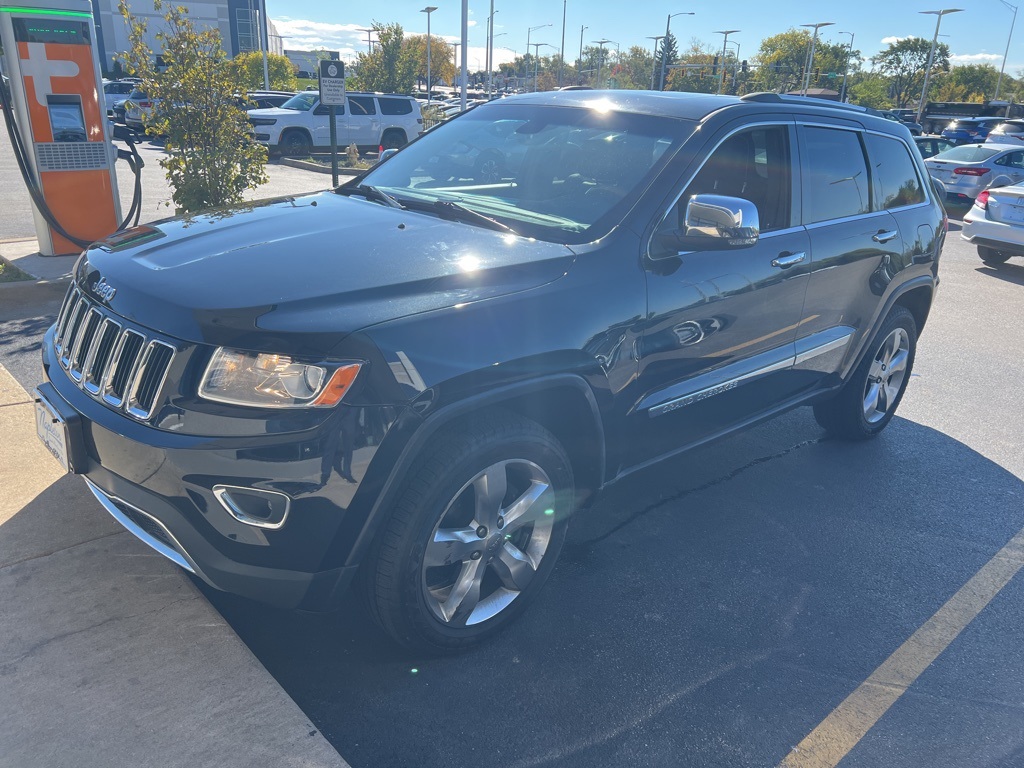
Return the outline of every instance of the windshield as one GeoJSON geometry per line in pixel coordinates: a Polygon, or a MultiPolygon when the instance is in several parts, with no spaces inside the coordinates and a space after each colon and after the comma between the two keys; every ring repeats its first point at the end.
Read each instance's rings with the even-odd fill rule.
{"type": "Polygon", "coordinates": [[[362,184],[375,186],[400,202],[454,202],[501,222],[523,236],[568,244],[588,242],[603,236],[617,224],[672,154],[693,131],[692,121],[583,108],[493,104],[480,107],[430,132],[361,179],[362,184]]]}
{"type": "Polygon", "coordinates": [[[285,101],[280,108],[298,111],[309,111],[314,105],[318,98],[315,92],[297,94],[285,101]]]}
{"type": "Polygon", "coordinates": [[[937,155],[935,159],[940,160],[947,160],[961,162],[983,162],[999,152],[1004,150],[989,149],[981,147],[969,146],[959,146],[937,155]]]}

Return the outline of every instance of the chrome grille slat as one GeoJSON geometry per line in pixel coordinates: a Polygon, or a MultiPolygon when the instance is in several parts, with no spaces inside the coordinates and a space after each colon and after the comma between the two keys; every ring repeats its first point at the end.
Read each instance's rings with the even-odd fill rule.
{"type": "Polygon", "coordinates": [[[60,364],[75,383],[89,394],[110,406],[140,420],[149,419],[166,382],[177,349],[171,344],[151,337],[144,331],[128,328],[110,316],[106,308],[88,297],[73,284],[67,294],[54,327],[53,346],[60,364]]]}

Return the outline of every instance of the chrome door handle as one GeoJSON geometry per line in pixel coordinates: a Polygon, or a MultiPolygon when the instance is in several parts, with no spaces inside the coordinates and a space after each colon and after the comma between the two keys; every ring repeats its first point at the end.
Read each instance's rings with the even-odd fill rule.
{"type": "Polygon", "coordinates": [[[880,231],[871,238],[877,243],[883,244],[895,239],[898,235],[898,231],[880,231]]]}
{"type": "Polygon", "coordinates": [[[773,260],[770,264],[774,267],[786,269],[800,263],[805,260],[805,253],[799,252],[800,253],[783,254],[773,260]]]}

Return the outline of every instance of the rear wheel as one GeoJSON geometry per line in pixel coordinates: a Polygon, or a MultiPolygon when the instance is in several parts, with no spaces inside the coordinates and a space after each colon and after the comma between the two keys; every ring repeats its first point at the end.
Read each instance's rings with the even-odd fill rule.
{"type": "Polygon", "coordinates": [[[573,502],[573,479],[569,460],[559,442],[539,424],[513,414],[493,413],[435,440],[424,454],[428,457],[410,479],[366,567],[365,582],[370,612],[381,627],[401,645],[423,651],[450,651],[470,647],[507,625],[532,601],[547,579],[561,548],[573,502]]]}
{"type": "Polygon", "coordinates": [[[872,438],[881,432],[893,417],[909,382],[916,352],[917,330],[913,316],[905,307],[895,306],[869,346],[868,352],[835,398],[814,405],[814,415],[819,424],[831,435],[842,439],[857,440],[872,438]]]}
{"type": "Polygon", "coordinates": [[[984,263],[993,266],[999,265],[1005,263],[1010,257],[1009,255],[986,246],[977,246],[979,256],[984,263]]]}
{"type": "Polygon", "coordinates": [[[382,137],[380,146],[384,149],[399,149],[407,143],[407,138],[404,131],[391,129],[384,132],[382,137]]]}

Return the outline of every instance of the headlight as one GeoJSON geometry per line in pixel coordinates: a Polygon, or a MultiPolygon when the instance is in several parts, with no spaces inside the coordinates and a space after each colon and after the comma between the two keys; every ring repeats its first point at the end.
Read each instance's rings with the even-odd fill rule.
{"type": "Polygon", "coordinates": [[[327,407],[336,405],[349,390],[361,367],[359,363],[336,365],[316,365],[297,362],[285,355],[252,353],[219,348],[214,354],[204,373],[199,389],[199,395],[207,400],[253,407],[285,408],[294,407],[327,407]]]}
{"type": "Polygon", "coordinates": [[[268,118],[263,118],[253,117],[248,119],[250,123],[255,126],[266,126],[275,125],[277,121],[276,119],[268,118]]]}

